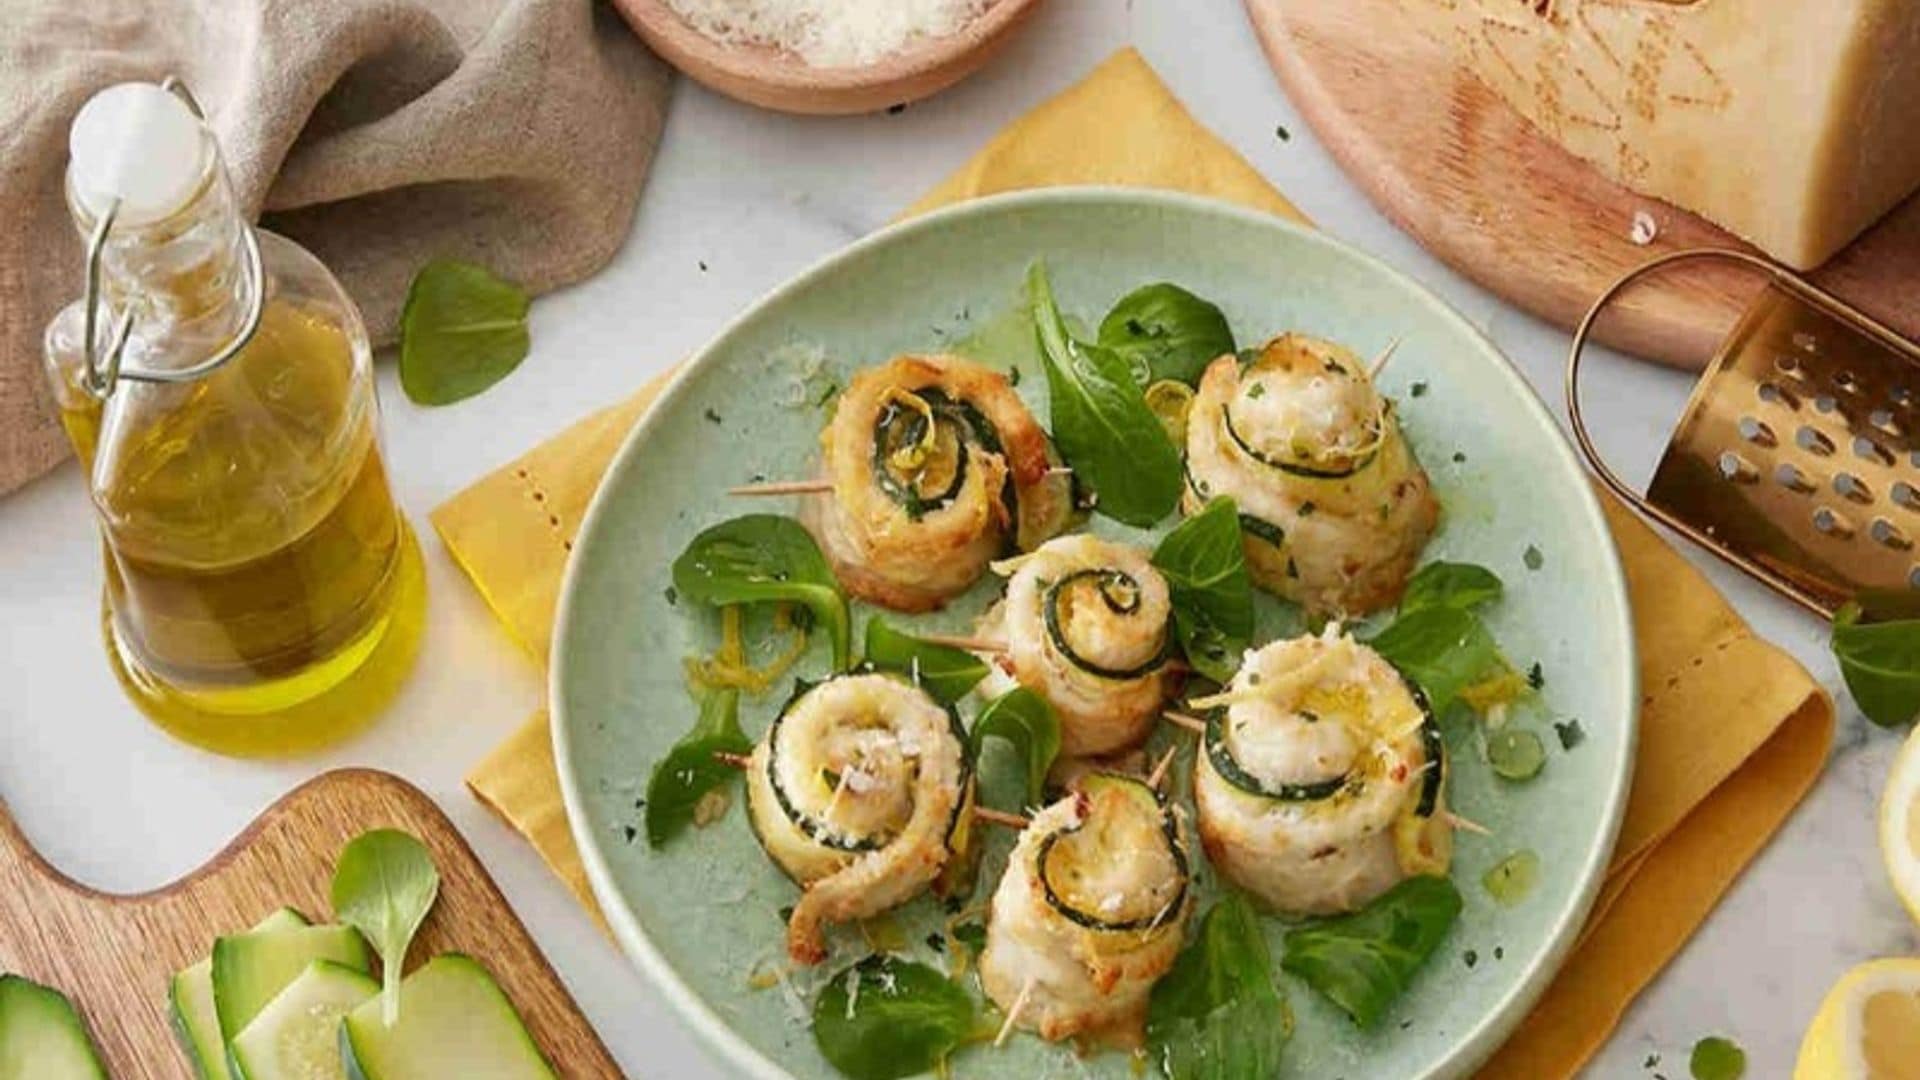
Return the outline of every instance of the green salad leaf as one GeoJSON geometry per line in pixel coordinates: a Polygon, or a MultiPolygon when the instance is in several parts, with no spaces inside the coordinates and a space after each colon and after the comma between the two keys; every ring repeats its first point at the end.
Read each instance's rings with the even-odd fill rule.
{"type": "Polygon", "coordinates": [[[969,1036],[973,1027],[974,1003],[966,991],[937,970],[919,963],[876,953],[837,973],[820,994],[813,1011],[812,1033],[823,1056],[839,1071],[853,1080],[893,1080],[930,1071],[969,1036]]]}
{"type": "Polygon", "coordinates": [[[1181,457],[1158,418],[1147,405],[1142,386],[1134,381],[1127,362],[1110,349],[1074,340],[1056,304],[1044,267],[1036,262],[1028,276],[1034,323],[1047,376],[1054,441],[1078,480],[1095,493],[1094,510],[1123,523],[1143,528],[1153,526],[1174,509],[1184,483],[1181,457]]]}
{"type": "Polygon", "coordinates": [[[1137,383],[1144,387],[1161,380],[1173,380],[1195,386],[1206,366],[1218,357],[1236,352],[1235,341],[1226,317],[1217,306],[1172,283],[1157,283],[1144,286],[1124,296],[1104,318],[1098,330],[1098,344],[1119,356],[1129,367],[1137,383]]]}
{"type": "Polygon", "coordinates": [[[1478,682],[1502,662],[1498,646],[1479,618],[1469,611],[1451,607],[1432,607],[1401,616],[1367,643],[1422,688],[1436,713],[1446,708],[1463,689],[1478,682]]]}
{"type": "Polygon", "coordinates": [[[1861,604],[1849,603],[1835,615],[1831,645],[1848,688],[1863,713],[1877,725],[1893,727],[1912,723],[1920,713],[1920,618],[1867,622],[1861,604]]]}
{"type": "Polygon", "coordinates": [[[406,832],[390,828],[367,831],[348,843],[341,853],[331,885],[331,902],[336,918],[358,930],[380,955],[382,971],[382,1019],[389,1027],[399,1019],[400,988],[408,946],[438,897],[440,876],[424,843],[406,832]]]}
{"type": "Polygon", "coordinates": [[[864,659],[879,669],[906,674],[930,695],[943,704],[951,704],[965,695],[988,674],[988,665],[976,656],[961,649],[932,642],[895,630],[878,616],[867,621],[865,630],[864,659]]]}
{"type": "Polygon", "coordinates": [[[1472,610],[1484,604],[1496,601],[1503,595],[1503,583],[1497,575],[1484,567],[1473,564],[1436,561],[1423,566],[1410,578],[1399,605],[1399,613],[1403,615],[1429,608],[1441,607],[1472,610]]]}
{"type": "Polygon", "coordinates": [[[1406,879],[1358,912],[1309,924],[1288,934],[1281,968],[1297,976],[1339,1006],[1363,1029],[1374,1027],[1448,933],[1463,907],[1461,895],[1448,878],[1422,875],[1406,879]]]}
{"type": "Polygon", "coordinates": [[[1230,497],[1220,497],[1210,500],[1204,509],[1167,533],[1150,558],[1168,582],[1175,630],[1190,666],[1216,682],[1226,684],[1236,670],[1255,630],[1252,586],[1245,560],[1237,507],[1230,497]]]}
{"type": "Polygon", "coordinates": [[[450,404],[478,394],[513,372],[531,349],[527,318],[530,302],[525,291],[480,266],[439,258],[424,265],[413,278],[402,310],[399,371],[402,388],[412,402],[425,405],[450,404]]]}
{"type": "Polygon", "coordinates": [[[751,514],[726,521],[700,532],[672,565],[673,585],[679,596],[714,606],[781,600],[799,602],[811,611],[817,624],[828,629],[836,668],[844,671],[850,663],[850,618],[848,605],[827,562],[812,536],[794,519],[774,514],[751,514]]]}
{"type": "Polygon", "coordinates": [[[1059,721],[1050,704],[1037,693],[1024,687],[1018,687],[990,701],[976,718],[970,732],[973,753],[977,760],[987,738],[998,737],[1009,741],[1024,758],[1026,767],[1026,797],[1029,805],[1039,805],[1042,800],[1046,776],[1059,751],[1061,740],[1059,721]]]}
{"type": "Polygon", "coordinates": [[[717,759],[716,753],[743,755],[752,752],[752,743],[742,731],[738,718],[739,691],[731,688],[710,691],[702,701],[696,725],[676,743],[651,772],[646,793],[645,824],[649,845],[658,848],[693,822],[697,805],[702,798],[740,775],[740,770],[717,759]]]}
{"type": "Polygon", "coordinates": [[[1259,922],[1245,899],[1238,893],[1227,893],[1202,918],[1196,938],[1181,953],[1167,976],[1152,988],[1146,1025],[1150,1054],[1168,1080],[1238,1080],[1279,1075],[1282,1052],[1293,1022],[1273,977],[1271,957],[1259,922]]]}

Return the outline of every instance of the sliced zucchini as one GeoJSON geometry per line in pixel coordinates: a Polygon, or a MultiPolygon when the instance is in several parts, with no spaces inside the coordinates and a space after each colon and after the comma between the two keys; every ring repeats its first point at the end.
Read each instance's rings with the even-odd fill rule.
{"type": "Polygon", "coordinates": [[[405,978],[400,987],[400,1020],[390,1027],[383,1023],[378,998],[366,1002],[348,1013],[340,1029],[342,1054],[350,1080],[438,1080],[557,1080],[555,1072],[541,1054],[512,1005],[483,966],[468,956],[450,953],[437,956],[405,978]]]}
{"type": "Polygon", "coordinates": [[[228,1044],[282,991],[315,960],[329,960],[365,974],[371,971],[371,954],[363,938],[351,927],[334,925],[251,932],[222,938],[215,941],[212,957],[213,995],[222,1041],[228,1044]]]}
{"type": "Polygon", "coordinates": [[[1090,568],[1075,571],[1054,582],[1043,593],[1041,603],[1045,628],[1052,647],[1072,665],[1099,678],[1122,680],[1139,678],[1159,668],[1170,655],[1171,638],[1162,627],[1160,649],[1144,663],[1125,669],[1108,668],[1088,659],[1076,651],[1067,633],[1062,607],[1076,593],[1091,592],[1115,614],[1125,616],[1134,614],[1141,607],[1141,587],[1132,575],[1114,568],[1090,568]]]}
{"type": "MultiPolygon", "coordinates": [[[[176,1034],[201,1080],[231,1080],[214,1002],[211,960],[210,956],[176,973],[169,985],[170,1014],[176,1034]]],[[[252,928],[255,932],[298,928],[308,925],[306,918],[293,908],[282,908],[267,916],[252,928]]]]}
{"type": "Polygon", "coordinates": [[[1225,737],[1227,709],[1216,709],[1208,716],[1204,741],[1209,763],[1217,774],[1230,785],[1249,794],[1280,801],[1295,802],[1321,801],[1333,797],[1358,776],[1351,771],[1320,781],[1271,785],[1246,770],[1233,755],[1225,737]]]}
{"type": "Polygon", "coordinates": [[[15,975],[0,976],[0,1080],[108,1080],[108,1075],[97,1055],[85,1025],[69,1000],[60,992],[15,975]]]}
{"type": "Polygon", "coordinates": [[[1184,902],[1189,880],[1188,863],[1173,814],[1155,790],[1137,777],[1095,772],[1081,781],[1082,816],[1079,824],[1049,834],[1038,847],[1036,864],[1046,903],[1074,923],[1098,931],[1146,931],[1167,923],[1184,902]]]}
{"type": "Polygon", "coordinates": [[[1230,403],[1222,405],[1221,412],[1224,429],[1237,448],[1249,457],[1263,465],[1297,476],[1313,479],[1340,479],[1350,477],[1362,471],[1378,459],[1380,448],[1385,443],[1384,416],[1375,422],[1382,427],[1375,434],[1373,447],[1343,468],[1328,469],[1267,456],[1244,439],[1235,426],[1230,403]]]}
{"type": "Polygon", "coordinates": [[[344,1080],[346,1075],[342,1057],[340,1024],[345,1015],[379,993],[379,983],[365,973],[325,960],[316,960],[280,992],[232,1041],[230,1050],[236,1073],[245,1080],[344,1080]]]}

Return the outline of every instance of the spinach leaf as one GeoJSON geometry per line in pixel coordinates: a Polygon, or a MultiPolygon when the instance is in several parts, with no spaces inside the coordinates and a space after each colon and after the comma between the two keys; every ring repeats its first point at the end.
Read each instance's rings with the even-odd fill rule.
{"type": "Polygon", "coordinates": [[[649,844],[657,848],[692,823],[699,799],[741,774],[739,769],[717,760],[716,753],[746,754],[752,751],[752,742],[744,734],[738,720],[738,691],[730,688],[711,691],[703,700],[696,724],[651,771],[646,793],[645,824],[649,844]]]}
{"type": "Polygon", "coordinates": [[[1029,805],[1039,805],[1043,796],[1045,778],[1059,750],[1061,739],[1058,719],[1049,703],[1035,692],[1024,687],[1018,687],[992,700],[978,715],[970,731],[972,750],[977,760],[986,738],[999,737],[1007,740],[1024,756],[1026,765],[1026,796],[1029,805]]]}
{"type": "Polygon", "coordinates": [[[964,989],[930,966],[885,955],[872,955],[836,974],[816,1000],[811,1031],[822,1054],[837,1070],[854,1080],[894,1080],[932,1070],[972,1032],[974,1003],[964,989]]]}
{"type": "Polygon", "coordinates": [[[424,844],[412,835],[396,829],[376,829],[357,836],[341,852],[331,885],[331,902],[336,918],[353,927],[372,944],[380,956],[382,971],[382,1019],[389,1027],[399,1019],[400,989],[408,945],[437,899],[440,877],[424,844]]]}
{"type": "Polygon", "coordinates": [[[1449,878],[1423,875],[1408,878],[1356,913],[1312,923],[1287,935],[1281,968],[1299,977],[1346,1011],[1361,1029],[1373,1027],[1444,938],[1462,909],[1462,898],[1449,878]]]}
{"type": "Polygon", "coordinates": [[[1427,608],[1446,607],[1470,610],[1499,599],[1503,592],[1503,582],[1492,571],[1474,564],[1437,561],[1421,567],[1410,579],[1399,605],[1399,614],[1404,615],[1427,608]]]}
{"type": "Polygon", "coordinates": [[[961,649],[934,643],[895,630],[877,616],[866,623],[864,652],[865,660],[879,669],[907,674],[930,695],[943,704],[951,704],[969,692],[988,672],[987,664],[976,656],[961,649]]]}
{"type": "Polygon", "coordinates": [[[1195,386],[1205,367],[1214,359],[1237,350],[1228,321],[1217,306],[1170,282],[1145,285],[1122,298],[1100,323],[1097,342],[1124,360],[1142,387],[1166,378],[1195,386]]]}
{"type": "Polygon", "coordinates": [[[1367,643],[1424,690],[1436,714],[1452,702],[1461,690],[1477,682],[1502,661],[1498,646],[1479,618],[1470,612],[1452,607],[1430,607],[1402,615],[1367,643]]]}
{"type": "Polygon", "coordinates": [[[1053,435],[1058,449],[1079,480],[1095,492],[1094,509],[1118,521],[1143,528],[1153,526],[1175,507],[1183,484],[1182,459],[1129,371],[1126,361],[1109,349],[1073,340],[1054,300],[1044,267],[1036,262],[1028,277],[1035,327],[1048,380],[1053,435]]]}
{"type": "Polygon", "coordinates": [[[402,310],[399,373],[404,392],[415,404],[446,405],[476,395],[510,374],[524,359],[531,347],[527,319],[530,300],[524,291],[480,266],[448,260],[431,260],[419,270],[412,281],[402,310]]]}
{"type": "Polygon", "coordinates": [[[1238,1080],[1279,1075],[1281,1054],[1293,1021],[1273,980],[1271,959],[1263,932],[1246,900],[1238,893],[1227,893],[1203,917],[1197,937],[1181,953],[1167,976],[1152,988],[1146,1029],[1151,1054],[1168,1080],[1238,1080]]]}
{"type": "Polygon", "coordinates": [[[1920,713],[1920,618],[1864,623],[1861,604],[1849,603],[1836,614],[1831,645],[1850,693],[1864,714],[1877,725],[1893,727],[1912,723],[1920,713]]]}
{"type": "Polygon", "coordinates": [[[844,670],[850,662],[850,619],[848,606],[831,569],[812,537],[794,519],[772,514],[753,514],[732,519],[702,531],[676,560],[671,571],[677,595],[716,606],[775,600],[795,601],[806,606],[831,637],[835,667],[844,670]]]}
{"type": "Polygon", "coordinates": [[[1215,681],[1225,685],[1237,668],[1254,632],[1254,609],[1251,581],[1246,567],[1236,504],[1229,496],[1212,499],[1203,510],[1169,532],[1153,552],[1150,560],[1168,581],[1175,629],[1190,666],[1215,681]]]}

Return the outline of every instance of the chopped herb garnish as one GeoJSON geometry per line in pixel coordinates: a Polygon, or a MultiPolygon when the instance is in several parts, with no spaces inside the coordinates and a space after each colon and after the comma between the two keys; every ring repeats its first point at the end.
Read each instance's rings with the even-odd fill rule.
{"type": "Polygon", "coordinates": [[[1467,459],[1466,454],[1460,451],[1455,451],[1452,456],[1452,461],[1456,464],[1464,463],[1467,459]]]}
{"type": "Polygon", "coordinates": [[[1409,390],[1411,397],[1416,398],[1422,397],[1427,393],[1428,385],[1425,381],[1415,381],[1410,386],[1409,390]]]}
{"type": "Polygon", "coordinates": [[[1536,660],[1530,667],[1527,674],[1528,683],[1531,688],[1537,691],[1543,688],[1545,683],[1545,678],[1542,664],[1536,660]]]}
{"type": "Polygon", "coordinates": [[[907,104],[903,102],[894,104],[889,106],[886,111],[888,115],[898,115],[904,112],[907,108],[907,104]]]}
{"type": "Polygon", "coordinates": [[[1247,392],[1247,397],[1251,400],[1256,400],[1264,396],[1266,387],[1264,383],[1258,382],[1252,383],[1247,392]]]}
{"type": "Polygon", "coordinates": [[[956,941],[975,951],[983,950],[986,944],[987,932],[985,926],[977,922],[967,922],[951,928],[950,934],[956,941]]]}
{"type": "Polygon", "coordinates": [[[636,840],[638,835],[638,830],[635,826],[629,825],[625,825],[622,830],[626,842],[630,844],[636,840]]]}
{"type": "Polygon", "coordinates": [[[676,589],[670,585],[664,589],[663,594],[667,603],[670,607],[677,605],[678,594],[676,589]]]}
{"type": "Polygon", "coordinates": [[[1316,505],[1311,501],[1306,501],[1301,504],[1298,510],[1299,516],[1304,517],[1312,515],[1316,509],[1316,505]]]}
{"type": "Polygon", "coordinates": [[[790,921],[795,909],[793,905],[786,905],[777,910],[780,920],[784,923],[790,921]]]}
{"type": "Polygon", "coordinates": [[[1496,946],[1493,952],[1494,960],[1499,961],[1504,959],[1504,948],[1501,946],[1496,946]]]}
{"type": "Polygon", "coordinates": [[[717,411],[710,407],[703,410],[703,415],[707,421],[717,425],[722,423],[722,417],[717,411]]]}
{"type": "Polygon", "coordinates": [[[709,266],[703,259],[697,262],[699,270],[703,273],[708,272],[709,266]]]}
{"type": "Polygon", "coordinates": [[[1478,954],[1476,950],[1471,949],[1467,949],[1463,954],[1462,960],[1469,969],[1474,968],[1478,961],[1478,954]]]}
{"type": "Polygon", "coordinates": [[[1290,141],[1291,134],[1288,128],[1284,125],[1276,125],[1275,134],[1283,142],[1290,141]]]}
{"type": "Polygon", "coordinates": [[[836,381],[829,380],[824,386],[814,401],[815,407],[826,406],[840,391],[840,387],[836,381]]]}
{"type": "Polygon", "coordinates": [[[1651,1070],[1658,1065],[1661,1059],[1659,1053],[1650,1053],[1643,1063],[1643,1069],[1651,1070]]]}
{"type": "Polygon", "coordinates": [[[1017,367],[1010,367],[1008,371],[1008,376],[1009,385],[1015,387],[1019,386],[1022,376],[1021,370],[1017,367]]]}
{"type": "Polygon", "coordinates": [[[1582,743],[1586,736],[1580,722],[1576,719],[1565,722],[1554,722],[1554,727],[1563,751],[1570,751],[1582,743]]]}
{"type": "Polygon", "coordinates": [[[928,947],[933,951],[937,953],[944,953],[945,949],[945,940],[944,936],[937,932],[928,934],[925,940],[928,947]]]}
{"type": "Polygon", "coordinates": [[[1537,546],[1529,544],[1524,553],[1523,560],[1526,568],[1531,571],[1538,571],[1544,564],[1544,555],[1537,546]]]}

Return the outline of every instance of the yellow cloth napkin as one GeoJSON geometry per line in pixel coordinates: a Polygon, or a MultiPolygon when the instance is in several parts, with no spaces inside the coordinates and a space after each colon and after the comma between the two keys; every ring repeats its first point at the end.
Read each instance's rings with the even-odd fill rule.
{"type": "MultiPolygon", "coordinates": [[[[1702,576],[1633,515],[1608,498],[1607,508],[1633,597],[1643,693],[1639,749],[1629,809],[1598,905],[1579,945],[1541,1003],[1481,1075],[1529,1080],[1570,1075],[1598,1048],[1631,1000],[1674,954],[1815,780],[1825,760],[1833,723],[1832,703],[1795,660],[1757,638],[1702,576]]],[[[1012,125],[908,213],[1002,190],[1069,183],[1130,183],[1216,196],[1300,220],[1298,212],[1235,153],[1193,120],[1137,53],[1125,49],[1080,83],[1012,125]]],[[[562,572],[574,532],[610,456],[665,382],[662,376],[627,401],[593,415],[452,499],[431,516],[443,540],[517,640],[544,663],[562,572]]],[[[472,771],[468,786],[530,840],[585,905],[594,906],[562,810],[543,710],[472,771]]]]}

